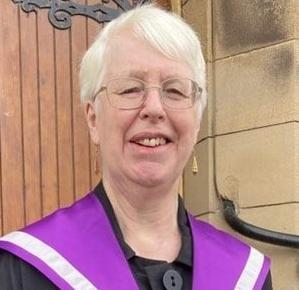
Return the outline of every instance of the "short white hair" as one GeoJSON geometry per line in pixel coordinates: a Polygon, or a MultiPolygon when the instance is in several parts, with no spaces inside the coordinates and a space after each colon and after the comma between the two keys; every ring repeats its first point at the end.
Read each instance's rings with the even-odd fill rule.
{"type": "Polygon", "coordinates": [[[84,103],[90,101],[101,87],[105,72],[105,64],[107,60],[107,53],[110,40],[114,34],[124,29],[129,28],[136,38],[146,42],[167,57],[173,59],[185,62],[189,65],[194,74],[195,80],[202,89],[202,94],[200,100],[200,108],[199,112],[201,116],[207,102],[206,83],[206,68],[199,39],[194,31],[182,18],[175,14],[161,9],[152,5],[143,5],[126,12],[110,22],[102,29],[97,37],[84,56],[81,64],[80,75],[81,101],[84,103]]]}

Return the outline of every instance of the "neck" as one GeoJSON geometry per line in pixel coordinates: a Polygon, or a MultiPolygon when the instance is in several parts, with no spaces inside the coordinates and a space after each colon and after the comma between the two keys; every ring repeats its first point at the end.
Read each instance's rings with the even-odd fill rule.
{"type": "Polygon", "coordinates": [[[112,182],[108,179],[104,179],[103,183],[108,196],[113,208],[125,240],[136,253],[139,256],[152,259],[163,260],[170,262],[174,260],[177,256],[181,246],[181,238],[177,220],[178,204],[177,187],[178,182],[167,188],[166,186],[158,187],[143,187],[139,185],[131,186],[112,182]]]}

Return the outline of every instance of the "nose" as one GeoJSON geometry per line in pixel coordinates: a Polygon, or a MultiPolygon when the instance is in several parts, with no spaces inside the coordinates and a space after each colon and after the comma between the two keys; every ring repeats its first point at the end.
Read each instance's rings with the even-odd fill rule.
{"type": "Polygon", "coordinates": [[[150,120],[152,122],[162,121],[165,119],[166,113],[163,106],[162,101],[161,103],[160,87],[156,86],[147,87],[147,88],[145,92],[145,99],[143,105],[140,110],[139,114],[141,119],[145,120],[146,119],[150,120]]]}

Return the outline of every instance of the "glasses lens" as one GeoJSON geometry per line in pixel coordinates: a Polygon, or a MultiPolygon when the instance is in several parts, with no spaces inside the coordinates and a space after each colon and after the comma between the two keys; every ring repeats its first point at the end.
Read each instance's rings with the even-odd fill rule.
{"type": "Polygon", "coordinates": [[[124,109],[130,109],[137,108],[142,102],[144,97],[145,87],[144,83],[138,80],[126,78],[121,78],[119,79],[114,79],[108,82],[107,87],[107,92],[109,100],[112,105],[117,108],[124,109]]]}
{"type": "Polygon", "coordinates": [[[196,83],[189,79],[171,79],[162,83],[162,91],[164,103],[167,107],[178,110],[182,109],[186,109],[192,107],[194,103],[196,95],[198,91],[198,87],[196,83]]]}

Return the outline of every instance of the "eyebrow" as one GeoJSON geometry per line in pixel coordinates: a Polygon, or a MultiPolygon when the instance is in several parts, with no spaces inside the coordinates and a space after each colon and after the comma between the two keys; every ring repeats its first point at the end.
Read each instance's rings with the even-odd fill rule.
{"type": "Polygon", "coordinates": [[[137,70],[130,70],[126,71],[120,71],[117,73],[117,77],[129,77],[143,79],[146,77],[147,73],[148,72],[137,70]]]}
{"type": "MultiPolygon", "coordinates": [[[[146,77],[148,73],[149,72],[138,70],[131,70],[127,71],[121,71],[118,73],[118,77],[130,77],[144,80],[146,77]]],[[[180,78],[185,77],[176,73],[171,73],[173,74],[167,74],[166,77],[161,78],[163,79],[180,78]]]]}

